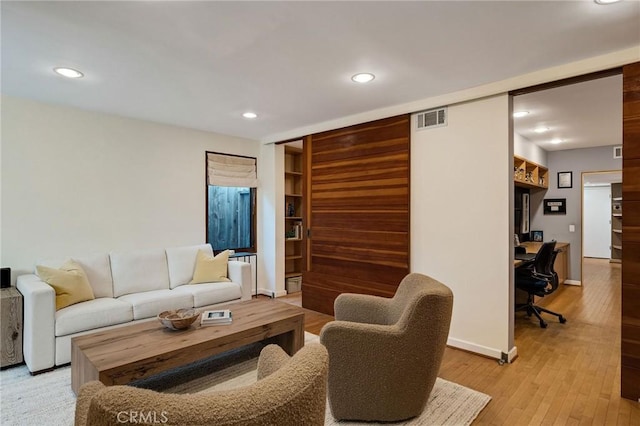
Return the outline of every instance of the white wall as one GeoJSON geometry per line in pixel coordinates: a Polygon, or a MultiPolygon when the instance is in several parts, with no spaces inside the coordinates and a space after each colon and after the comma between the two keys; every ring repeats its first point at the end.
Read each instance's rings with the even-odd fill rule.
{"type": "Polygon", "coordinates": [[[547,152],[535,144],[525,137],[519,134],[514,132],[513,138],[514,148],[514,155],[524,158],[539,165],[546,166],[547,164],[547,152]]]}
{"type": "Polygon", "coordinates": [[[271,296],[281,296],[286,294],[284,279],[285,262],[284,257],[284,215],[284,145],[269,144],[261,147],[261,158],[263,166],[259,168],[260,189],[259,194],[261,202],[258,211],[258,215],[261,231],[258,235],[258,254],[261,267],[258,279],[259,285],[259,292],[271,296]]]}
{"type": "Polygon", "coordinates": [[[496,357],[511,350],[510,325],[512,318],[512,237],[508,226],[513,208],[509,195],[512,191],[512,151],[510,139],[509,96],[504,94],[485,99],[449,106],[448,126],[418,131],[412,123],[411,146],[411,270],[432,276],[450,287],[454,293],[454,308],[449,343],[454,346],[496,357]]]}
{"type": "MultiPolygon", "coordinates": [[[[37,259],[107,251],[176,246],[205,242],[205,150],[259,157],[260,144],[254,141],[171,126],[51,105],[2,96],[2,156],[1,183],[2,212],[0,261],[3,267],[11,267],[13,277],[32,270],[37,259]]],[[[264,166],[258,157],[258,168],[264,166]]]]}

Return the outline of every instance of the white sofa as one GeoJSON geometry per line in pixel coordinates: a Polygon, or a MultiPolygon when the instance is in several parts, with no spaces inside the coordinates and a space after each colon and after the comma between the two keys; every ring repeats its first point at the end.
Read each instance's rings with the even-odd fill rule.
{"type": "MultiPolygon", "coordinates": [[[[96,331],[123,326],[137,321],[154,320],[157,314],[165,310],[192,307],[204,309],[223,303],[251,299],[252,277],[250,263],[235,261],[228,262],[228,276],[231,281],[188,285],[193,276],[198,250],[205,250],[212,254],[212,247],[208,244],[191,246],[94,255],[72,258],[84,269],[96,299],[75,304],[55,311],[55,290],[35,274],[22,275],[17,278],[17,288],[24,295],[23,350],[25,362],[29,370],[33,373],[69,363],[71,359],[71,338],[96,331]]],[[[37,262],[41,265],[58,268],[68,259],[37,262]]]]}

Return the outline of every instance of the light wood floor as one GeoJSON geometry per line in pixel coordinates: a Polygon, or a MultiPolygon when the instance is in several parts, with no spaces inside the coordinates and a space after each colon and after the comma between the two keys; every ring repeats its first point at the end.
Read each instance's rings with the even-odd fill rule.
{"type": "MultiPolygon", "coordinates": [[[[523,312],[516,313],[515,338],[519,356],[512,364],[500,366],[496,361],[452,348],[447,348],[439,375],[443,378],[483,392],[491,396],[492,400],[475,421],[474,425],[492,424],[497,425],[579,425],[640,425],[640,403],[620,398],[620,332],[621,292],[620,265],[597,259],[585,259],[583,287],[564,286],[539,304],[561,313],[568,319],[567,324],[559,324],[554,317],[545,316],[549,324],[547,329],[540,329],[537,320],[527,318],[523,312]]],[[[333,320],[330,316],[306,310],[305,330],[318,335],[324,323],[333,320]]],[[[278,299],[301,306],[300,292],[278,299]]]]}

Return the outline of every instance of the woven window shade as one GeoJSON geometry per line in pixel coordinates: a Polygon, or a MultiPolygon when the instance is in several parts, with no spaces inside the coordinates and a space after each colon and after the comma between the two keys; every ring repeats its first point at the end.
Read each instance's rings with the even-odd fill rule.
{"type": "Polygon", "coordinates": [[[207,153],[208,184],[211,185],[234,187],[244,187],[257,188],[256,158],[239,157],[230,155],[207,153]]]}

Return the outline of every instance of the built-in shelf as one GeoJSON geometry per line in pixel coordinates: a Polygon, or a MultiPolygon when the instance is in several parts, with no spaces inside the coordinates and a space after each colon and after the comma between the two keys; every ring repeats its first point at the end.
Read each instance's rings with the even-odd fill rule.
{"type": "Polygon", "coordinates": [[[296,273],[289,273],[285,274],[285,278],[287,278],[298,277],[302,275],[303,274],[299,273],[295,272],[296,273]]]}
{"type": "Polygon", "coordinates": [[[548,169],[545,167],[521,157],[514,156],[513,166],[514,165],[513,173],[514,171],[514,185],[534,189],[547,189],[549,177],[548,169]]]}
{"type": "Polygon", "coordinates": [[[616,263],[620,263],[622,256],[622,234],[623,230],[622,207],[622,184],[618,182],[615,182],[610,185],[611,191],[611,250],[610,261],[616,263]]]}
{"type": "Polygon", "coordinates": [[[303,155],[302,149],[289,145],[285,145],[284,156],[284,165],[285,239],[285,286],[287,292],[300,290],[300,279],[305,269],[305,265],[304,196],[304,178],[303,155]]]}

